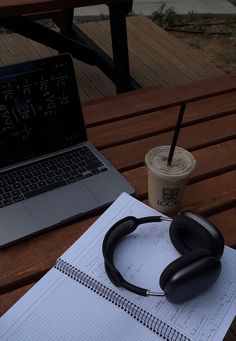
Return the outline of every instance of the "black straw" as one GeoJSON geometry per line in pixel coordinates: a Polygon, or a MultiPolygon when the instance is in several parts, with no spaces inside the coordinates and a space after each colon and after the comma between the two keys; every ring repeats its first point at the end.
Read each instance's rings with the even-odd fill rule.
{"type": "Polygon", "coordinates": [[[180,107],[180,109],[176,125],[174,134],[171,145],[170,151],[169,153],[167,162],[168,166],[171,166],[171,164],[173,156],[175,150],[176,144],[180,130],[184,113],[185,112],[186,104],[184,103],[182,103],[180,107]]]}

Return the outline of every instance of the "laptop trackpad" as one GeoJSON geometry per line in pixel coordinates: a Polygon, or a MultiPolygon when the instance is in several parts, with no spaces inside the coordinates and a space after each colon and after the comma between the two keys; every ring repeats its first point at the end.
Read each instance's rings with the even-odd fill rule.
{"type": "Polygon", "coordinates": [[[38,228],[32,218],[25,209],[25,208],[21,201],[13,206],[8,206],[2,209],[0,213],[0,227],[1,235],[0,246],[13,242],[16,240],[31,234],[35,232],[38,228]]]}
{"type": "Polygon", "coordinates": [[[24,202],[25,206],[29,211],[33,218],[40,227],[48,227],[66,220],[80,215],[99,206],[97,199],[95,199],[81,183],[74,183],[60,188],[43,194],[30,199],[24,202]]]}

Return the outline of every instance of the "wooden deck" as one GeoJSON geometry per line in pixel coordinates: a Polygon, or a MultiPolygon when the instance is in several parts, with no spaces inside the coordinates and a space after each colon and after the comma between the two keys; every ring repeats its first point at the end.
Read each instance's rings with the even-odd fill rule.
{"type": "MultiPolygon", "coordinates": [[[[128,39],[131,75],[144,87],[148,87],[153,85],[170,86],[185,84],[203,79],[211,78],[217,75],[223,74],[221,70],[217,69],[214,65],[208,62],[198,53],[190,48],[143,16],[136,16],[127,18],[128,39]]],[[[0,34],[0,65],[5,65],[48,56],[58,53],[57,52],[45,46],[23,37],[17,34],[0,34]]],[[[78,83],[82,102],[108,96],[115,94],[115,86],[97,67],[93,67],[77,61],[75,63],[78,83]]],[[[85,23],[80,26],[106,53],[111,54],[111,47],[109,21],[99,21],[95,22],[85,23]]]]}

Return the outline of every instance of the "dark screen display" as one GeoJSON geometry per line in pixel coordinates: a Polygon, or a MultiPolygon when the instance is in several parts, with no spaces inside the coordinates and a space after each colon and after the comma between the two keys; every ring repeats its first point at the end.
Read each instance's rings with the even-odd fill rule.
{"type": "Polygon", "coordinates": [[[75,78],[74,74],[73,63],[70,55],[61,55],[30,62],[5,67],[0,69],[0,165],[3,166],[36,156],[71,145],[84,140],[86,136],[80,102],[75,78]]]}

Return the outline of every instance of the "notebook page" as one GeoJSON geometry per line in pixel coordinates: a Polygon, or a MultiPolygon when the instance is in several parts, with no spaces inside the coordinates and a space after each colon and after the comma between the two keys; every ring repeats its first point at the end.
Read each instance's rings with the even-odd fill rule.
{"type": "Polygon", "coordinates": [[[101,340],[106,341],[115,340],[133,341],[140,341],[147,340],[154,341],[161,340],[161,338],[145,327],[111,303],[72,279],[66,276],[56,269],[52,269],[19,301],[0,319],[0,341],[17,341],[21,340],[40,341],[61,341],[70,340],[93,341],[101,340]]]}
{"type": "MultiPolygon", "coordinates": [[[[122,194],[117,200],[67,252],[61,258],[77,267],[110,288],[118,292],[124,297],[145,309],[192,340],[222,340],[235,314],[236,298],[236,282],[234,271],[236,264],[236,252],[226,246],[222,260],[222,272],[217,282],[205,293],[181,305],[171,304],[164,298],[138,296],[123,289],[115,287],[110,281],[105,273],[102,252],[102,240],[107,230],[118,220],[125,216],[132,215],[139,217],[159,214],[154,210],[126,194],[122,194]]],[[[128,281],[153,291],[159,291],[159,278],[162,270],[173,260],[180,256],[170,242],[168,232],[169,222],[143,224],[132,234],[124,238],[117,248],[115,255],[115,262],[117,267],[128,281]]]]}

